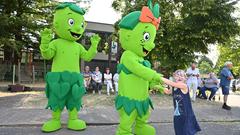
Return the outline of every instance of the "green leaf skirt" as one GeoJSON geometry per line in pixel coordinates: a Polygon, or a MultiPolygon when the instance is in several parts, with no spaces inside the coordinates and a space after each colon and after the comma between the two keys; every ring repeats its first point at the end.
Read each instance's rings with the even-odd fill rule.
{"type": "Polygon", "coordinates": [[[127,97],[123,96],[117,96],[115,100],[115,106],[117,110],[121,109],[122,108],[124,109],[126,113],[130,116],[130,115],[134,109],[136,109],[139,116],[142,117],[144,115],[146,115],[149,110],[149,106],[151,106],[152,110],[153,108],[154,110],[152,102],[150,98],[148,98],[145,100],[140,101],[138,100],[131,99],[127,97]]]}
{"type": "Polygon", "coordinates": [[[86,92],[85,88],[83,84],[83,78],[82,74],[74,72],[69,72],[65,71],[63,72],[48,72],[46,76],[46,88],[45,90],[46,96],[48,99],[48,104],[46,108],[46,109],[50,108],[51,110],[55,111],[58,109],[63,110],[66,105],[67,110],[71,110],[75,108],[79,111],[82,105],[82,97],[86,92]]]}

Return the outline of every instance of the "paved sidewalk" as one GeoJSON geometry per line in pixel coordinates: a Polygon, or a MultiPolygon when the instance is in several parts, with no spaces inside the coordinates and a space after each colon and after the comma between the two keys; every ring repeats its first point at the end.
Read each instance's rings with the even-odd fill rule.
{"type": "MultiPolygon", "coordinates": [[[[48,110],[36,108],[29,109],[25,108],[6,108],[0,110],[0,125],[34,125],[38,126],[40,125],[45,121],[51,118],[51,112],[48,110]]],[[[78,117],[84,120],[90,125],[113,125],[118,123],[118,115],[114,107],[106,107],[102,108],[85,108],[81,110],[78,117]]],[[[218,107],[210,108],[202,108],[196,107],[194,108],[196,116],[199,122],[240,122],[240,108],[235,108],[235,107],[230,111],[225,111],[218,107]]],[[[170,123],[172,122],[172,118],[173,108],[158,108],[154,110],[153,109],[151,117],[149,122],[156,123],[170,123]]],[[[62,115],[62,119],[63,123],[67,122],[68,113],[65,109],[62,115]]]]}
{"type": "MultiPolygon", "coordinates": [[[[43,133],[40,131],[41,127],[37,126],[27,126],[7,127],[1,127],[0,125],[0,135],[49,135],[98,135],[114,135],[117,128],[117,126],[115,125],[109,125],[107,126],[88,126],[87,130],[81,131],[75,131],[67,130],[65,126],[60,130],[56,132],[52,133],[43,133]]],[[[240,123],[204,123],[200,122],[200,125],[203,131],[200,132],[196,135],[240,135],[240,123]]],[[[172,123],[161,123],[159,124],[152,124],[156,129],[156,135],[174,135],[174,132],[172,123]]]]}
{"type": "MultiPolygon", "coordinates": [[[[39,135],[44,134],[40,131],[42,123],[51,118],[51,111],[44,109],[46,102],[45,97],[43,93],[29,93],[27,94],[23,93],[19,94],[15,93],[5,93],[4,92],[5,96],[0,96],[0,135],[39,135]]],[[[80,113],[79,112],[79,117],[87,122],[88,126],[87,130],[81,132],[71,131],[66,129],[66,125],[68,114],[66,110],[63,112],[62,117],[63,129],[57,132],[50,134],[65,135],[73,135],[77,134],[86,135],[113,135],[116,130],[118,122],[118,114],[113,106],[114,102],[113,103],[114,96],[109,97],[104,95],[100,96],[96,95],[87,95],[84,99],[85,103],[84,107],[80,113]]],[[[203,131],[197,135],[240,135],[240,96],[234,96],[231,98],[237,101],[230,102],[233,107],[231,111],[228,111],[221,109],[221,103],[215,102],[204,101],[199,99],[197,102],[193,103],[194,111],[203,131]]],[[[152,112],[152,114],[149,122],[155,127],[157,131],[157,135],[174,135],[172,121],[173,108],[172,105],[171,97],[165,96],[152,96],[155,103],[155,108],[152,112]]]]}

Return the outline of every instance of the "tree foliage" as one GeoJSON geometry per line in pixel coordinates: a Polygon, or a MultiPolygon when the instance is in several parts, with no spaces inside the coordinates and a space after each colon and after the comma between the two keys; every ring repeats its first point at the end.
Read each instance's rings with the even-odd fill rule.
{"type": "Polygon", "coordinates": [[[19,52],[24,48],[38,48],[39,34],[40,29],[41,29],[47,25],[49,25],[49,20],[51,20],[52,12],[55,5],[55,2],[48,0],[1,0],[0,3],[0,21],[1,19],[0,26],[1,30],[0,31],[0,44],[5,46],[3,46],[5,57],[7,59],[12,60],[12,55],[14,56],[13,59],[16,62],[21,56],[19,52]]]}
{"type": "Polygon", "coordinates": [[[239,63],[240,59],[240,37],[235,37],[237,38],[233,38],[227,42],[223,45],[219,46],[219,49],[218,47],[220,54],[220,55],[216,65],[216,70],[217,68],[219,72],[222,67],[223,67],[225,62],[227,61],[231,61],[233,64],[233,72],[234,74],[239,76],[240,74],[240,67],[239,63]]]}
{"type": "MultiPolygon", "coordinates": [[[[20,50],[28,48],[32,48],[33,50],[38,52],[39,48],[40,34],[40,30],[47,27],[51,27],[52,23],[54,9],[58,3],[57,1],[49,0],[1,0],[0,3],[0,46],[3,45],[4,53],[6,60],[14,60],[15,64],[20,58],[21,60],[21,55],[20,50]]],[[[83,2],[87,6],[91,0],[75,0],[74,3],[79,3],[83,2]]]]}
{"type": "Polygon", "coordinates": [[[202,61],[199,65],[200,73],[203,74],[207,74],[214,71],[213,70],[213,69],[211,65],[206,61],[202,61]]]}
{"type": "Polygon", "coordinates": [[[213,64],[212,60],[211,60],[207,57],[205,56],[202,56],[198,62],[198,65],[201,65],[202,63],[203,62],[207,62],[212,68],[214,64],[213,64]]]}
{"type": "MultiPolygon", "coordinates": [[[[170,0],[154,0],[154,2],[158,2],[160,5],[161,21],[160,28],[157,32],[156,40],[155,41],[156,47],[149,56],[150,61],[159,60],[161,63],[161,68],[165,70],[168,74],[177,69],[182,69],[186,67],[189,63],[194,61],[196,57],[195,53],[197,52],[205,54],[208,53],[208,44],[218,44],[227,42],[231,37],[239,33],[240,29],[237,23],[237,19],[231,15],[235,10],[234,6],[238,0],[170,0]]],[[[114,9],[123,13],[123,16],[133,11],[137,10],[141,10],[142,6],[147,4],[147,0],[114,0],[112,5],[114,9]]]]}
{"type": "Polygon", "coordinates": [[[201,75],[202,74],[207,74],[211,72],[214,72],[214,67],[213,69],[214,64],[213,63],[208,57],[204,56],[202,56],[198,62],[198,66],[200,70],[201,75]]]}

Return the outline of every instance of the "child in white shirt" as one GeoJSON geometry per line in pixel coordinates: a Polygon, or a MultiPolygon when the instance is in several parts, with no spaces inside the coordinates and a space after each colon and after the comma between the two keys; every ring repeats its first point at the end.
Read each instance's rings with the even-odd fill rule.
{"type": "Polygon", "coordinates": [[[106,68],[106,73],[104,73],[104,82],[107,86],[107,95],[110,95],[110,88],[112,92],[114,92],[112,82],[112,74],[110,73],[110,69],[108,68],[106,68]]]}

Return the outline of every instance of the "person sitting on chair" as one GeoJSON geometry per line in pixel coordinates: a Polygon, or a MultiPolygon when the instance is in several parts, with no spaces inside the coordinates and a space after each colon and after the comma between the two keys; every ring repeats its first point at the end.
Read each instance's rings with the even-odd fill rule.
{"type": "Polygon", "coordinates": [[[84,72],[83,71],[84,83],[85,89],[88,91],[90,87],[92,72],[90,71],[90,67],[88,66],[86,66],[84,72]]]}
{"type": "Polygon", "coordinates": [[[203,81],[204,85],[201,89],[202,97],[205,99],[213,100],[212,99],[215,95],[218,89],[218,86],[219,82],[217,78],[215,77],[214,73],[209,73],[209,78],[208,78],[203,81]],[[205,91],[207,90],[211,91],[211,93],[208,99],[205,92],[205,91]]]}
{"type": "Polygon", "coordinates": [[[92,80],[93,90],[93,94],[95,94],[95,92],[98,92],[99,95],[101,95],[102,83],[102,74],[99,70],[99,69],[98,65],[95,69],[95,70],[92,74],[92,80]]]}

